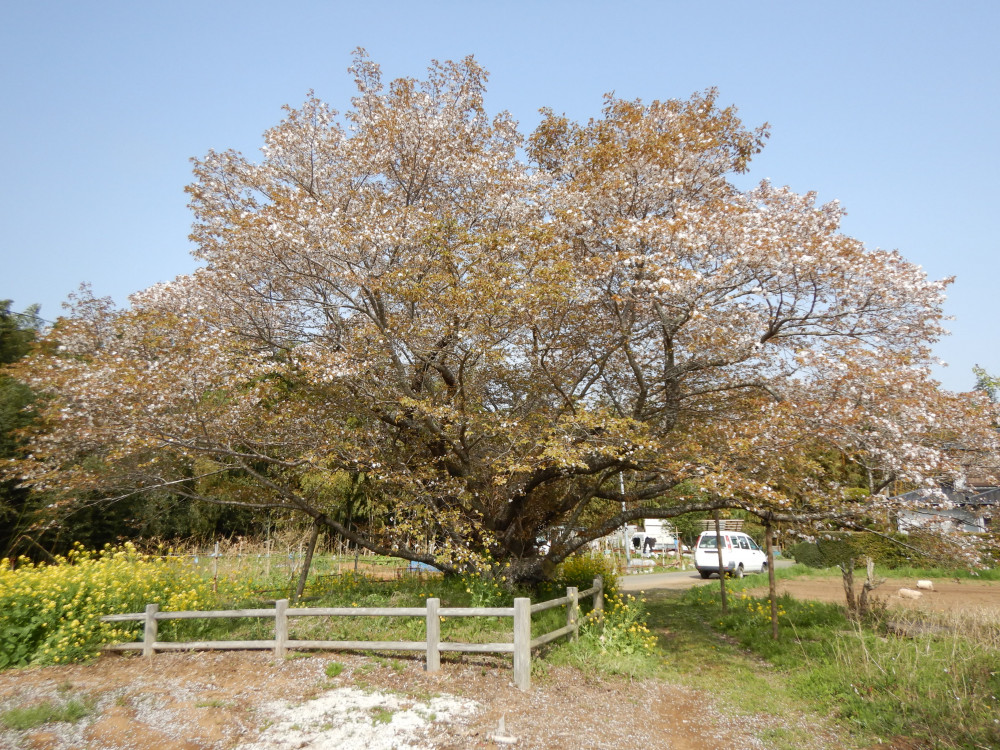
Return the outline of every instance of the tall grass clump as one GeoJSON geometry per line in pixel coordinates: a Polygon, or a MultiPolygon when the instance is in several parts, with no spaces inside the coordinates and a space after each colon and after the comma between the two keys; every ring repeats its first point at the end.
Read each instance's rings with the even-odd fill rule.
{"type": "MultiPolygon", "coordinates": [[[[102,615],[142,611],[147,603],[158,602],[162,610],[215,609],[220,601],[241,600],[246,593],[238,582],[220,580],[216,592],[211,580],[179,561],[142,555],[129,543],[123,547],[89,551],[78,546],[52,564],[33,564],[24,557],[16,561],[0,560],[0,669],[31,664],[56,664],[82,660],[95,656],[103,643],[141,639],[141,625],[127,623],[111,625],[99,622],[102,615]]],[[[197,632],[207,627],[206,621],[169,621],[162,624],[161,632],[164,639],[197,632]]]]}
{"type": "Polygon", "coordinates": [[[946,613],[895,620],[879,632],[859,626],[837,633],[831,642],[833,657],[823,668],[832,684],[834,675],[842,675],[838,699],[840,715],[853,724],[883,736],[907,735],[941,748],[1000,748],[1000,610],[969,613],[946,613]]]}

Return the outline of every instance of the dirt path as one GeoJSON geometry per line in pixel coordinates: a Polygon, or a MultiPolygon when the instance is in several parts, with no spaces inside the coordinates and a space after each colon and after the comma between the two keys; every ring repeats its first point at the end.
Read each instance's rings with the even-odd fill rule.
{"type": "MultiPolygon", "coordinates": [[[[721,716],[709,696],[656,680],[633,682],[587,675],[570,668],[549,668],[527,694],[513,688],[510,665],[498,660],[471,658],[444,664],[441,673],[429,676],[416,659],[391,659],[349,654],[327,654],[277,660],[261,652],[217,652],[190,654],[158,654],[153,658],[106,656],[93,664],[5,671],[0,674],[0,711],[51,701],[60,704],[74,697],[94,703],[94,713],[76,724],[50,724],[28,731],[0,731],[0,747],[12,750],[126,749],[130,750],[289,749],[383,750],[414,748],[449,750],[508,747],[565,750],[635,747],[682,750],[713,750],[768,747],[753,737],[783,724],[778,718],[721,716]],[[345,665],[338,677],[327,677],[326,667],[334,661],[345,665]]],[[[817,748],[836,746],[817,737],[817,748]]]]}

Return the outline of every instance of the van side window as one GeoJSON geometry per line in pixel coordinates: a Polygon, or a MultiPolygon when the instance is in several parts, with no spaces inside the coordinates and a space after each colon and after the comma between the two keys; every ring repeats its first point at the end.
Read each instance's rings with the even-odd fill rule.
{"type": "Polygon", "coordinates": [[[740,547],[743,549],[750,549],[750,546],[746,537],[740,537],[739,539],[740,547]]]}

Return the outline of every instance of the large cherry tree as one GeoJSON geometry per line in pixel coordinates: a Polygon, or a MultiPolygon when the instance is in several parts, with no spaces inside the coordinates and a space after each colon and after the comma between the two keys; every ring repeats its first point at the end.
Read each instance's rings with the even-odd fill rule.
{"type": "Polygon", "coordinates": [[[872,250],[838,231],[842,209],[767,183],[743,192],[730,182],[763,146],[768,129],[749,129],[710,90],[685,100],[645,103],[607,96],[601,117],[579,124],[548,111],[527,138],[507,113],[489,116],[484,105],[486,73],[473,59],[431,65],[427,79],[383,82],[378,67],[360,52],[352,66],[359,92],[343,115],[312,96],[265,135],[261,159],[217,151],[196,162],[190,194],[199,271],[134,295],[126,311],[83,298],[21,374],[50,396],[45,427],[20,470],[40,485],[130,493],[166,487],[193,500],[282,509],[305,516],[366,548],[455,570],[507,562],[515,579],[539,579],[581,545],[635,519],[739,506],[773,520],[830,518],[859,513],[865,506],[812,457],[834,449],[878,474],[926,484],[952,468],[948,452],[934,448],[960,437],[975,410],[940,413],[938,391],[927,375],[930,345],[942,334],[941,304],[948,281],[933,281],[895,252],[872,250]],[[387,504],[384,524],[349,528],[334,511],[345,476],[362,479],[387,504]],[[541,534],[555,541],[543,558],[535,545],[541,534]],[[920,424],[920,436],[893,435],[920,424]]]}

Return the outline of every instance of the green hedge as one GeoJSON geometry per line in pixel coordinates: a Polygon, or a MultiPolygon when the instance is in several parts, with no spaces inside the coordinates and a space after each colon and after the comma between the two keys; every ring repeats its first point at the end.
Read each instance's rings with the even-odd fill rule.
{"type": "Polygon", "coordinates": [[[934,561],[930,555],[920,551],[922,544],[919,536],[895,534],[885,536],[867,533],[840,532],[815,542],[802,542],[789,548],[786,553],[798,563],[817,568],[837,566],[853,558],[858,565],[869,556],[877,565],[891,569],[902,567],[921,567],[933,565],[934,561]]]}

